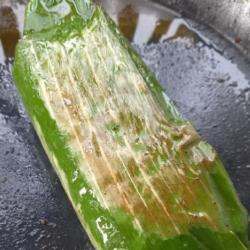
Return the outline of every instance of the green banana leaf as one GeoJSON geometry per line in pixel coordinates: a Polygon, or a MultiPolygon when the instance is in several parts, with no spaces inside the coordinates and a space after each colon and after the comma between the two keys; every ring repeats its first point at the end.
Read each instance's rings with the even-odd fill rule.
{"type": "Polygon", "coordinates": [[[181,249],[200,250],[248,250],[247,213],[241,204],[233,186],[215,150],[202,140],[190,123],[182,117],[162,90],[161,86],[104,11],[89,0],[31,0],[27,7],[24,35],[17,47],[14,70],[16,84],[33,124],[47,154],[82,224],[95,248],[109,250],[177,250],[181,249]]]}

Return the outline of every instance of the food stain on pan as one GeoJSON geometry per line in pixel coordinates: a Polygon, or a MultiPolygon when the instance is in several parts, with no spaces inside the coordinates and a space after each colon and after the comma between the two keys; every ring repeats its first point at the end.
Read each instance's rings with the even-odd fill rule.
{"type": "Polygon", "coordinates": [[[119,27],[122,32],[130,41],[133,40],[134,34],[136,30],[136,26],[138,21],[138,14],[131,5],[127,5],[118,15],[118,19],[119,27]]]}
{"type": "Polygon", "coordinates": [[[20,34],[17,25],[17,20],[15,15],[11,7],[7,6],[4,6],[0,8],[0,36],[3,50],[5,58],[6,57],[14,57],[15,47],[20,37],[20,34]]]}
{"type": "Polygon", "coordinates": [[[21,36],[21,32],[19,30],[23,30],[24,14],[25,5],[17,1],[18,2],[12,3],[11,1],[7,0],[3,0],[0,4],[0,62],[4,62],[6,58],[10,58],[14,57],[16,45],[21,36]]]}
{"type": "Polygon", "coordinates": [[[200,40],[198,35],[194,30],[190,29],[184,19],[180,18],[179,14],[174,12],[170,10],[163,9],[156,6],[152,11],[152,6],[145,2],[140,4],[141,1],[131,2],[133,1],[118,1],[114,4],[110,5],[109,1],[100,1],[108,13],[116,23],[120,29],[130,42],[141,45],[162,42],[168,40],[180,38],[188,38],[193,39],[196,43],[196,41],[200,40]]]}

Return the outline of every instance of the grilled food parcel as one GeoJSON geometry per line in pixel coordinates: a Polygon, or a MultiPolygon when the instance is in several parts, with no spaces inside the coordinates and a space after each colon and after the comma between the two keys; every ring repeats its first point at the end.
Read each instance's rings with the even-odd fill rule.
{"type": "Polygon", "coordinates": [[[52,164],[83,226],[96,249],[115,250],[172,250],[186,249],[243,250],[248,248],[247,229],[247,214],[240,202],[233,186],[218,156],[213,148],[202,140],[190,123],[180,115],[162,89],[158,82],[104,11],[89,0],[63,0],[59,1],[31,0],[27,7],[24,35],[17,47],[14,70],[16,84],[35,129],[52,164]]]}

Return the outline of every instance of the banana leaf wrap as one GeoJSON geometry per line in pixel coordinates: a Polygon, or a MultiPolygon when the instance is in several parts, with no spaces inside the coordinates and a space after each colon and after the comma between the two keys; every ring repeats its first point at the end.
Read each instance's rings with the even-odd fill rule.
{"type": "Polygon", "coordinates": [[[27,7],[24,34],[17,47],[13,73],[18,89],[34,127],[53,166],[82,224],[95,248],[109,250],[161,250],[177,250],[181,249],[202,250],[239,250],[248,249],[247,212],[241,204],[233,186],[215,150],[202,140],[190,123],[183,118],[163,91],[158,82],[104,11],[89,0],[31,0],[27,7]]]}

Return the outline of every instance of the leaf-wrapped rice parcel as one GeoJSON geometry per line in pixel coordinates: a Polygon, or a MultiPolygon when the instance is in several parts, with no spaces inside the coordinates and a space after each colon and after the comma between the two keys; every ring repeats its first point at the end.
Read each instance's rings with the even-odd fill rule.
{"type": "Polygon", "coordinates": [[[17,46],[14,70],[14,75],[18,89],[38,135],[82,224],[96,249],[118,250],[172,250],[187,249],[240,250],[248,248],[247,229],[247,214],[240,202],[229,178],[214,149],[202,140],[189,122],[182,118],[163,91],[160,85],[128,43],[108,16],[89,0],[31,0],[27,7],[24,36],[17,46]]]}

